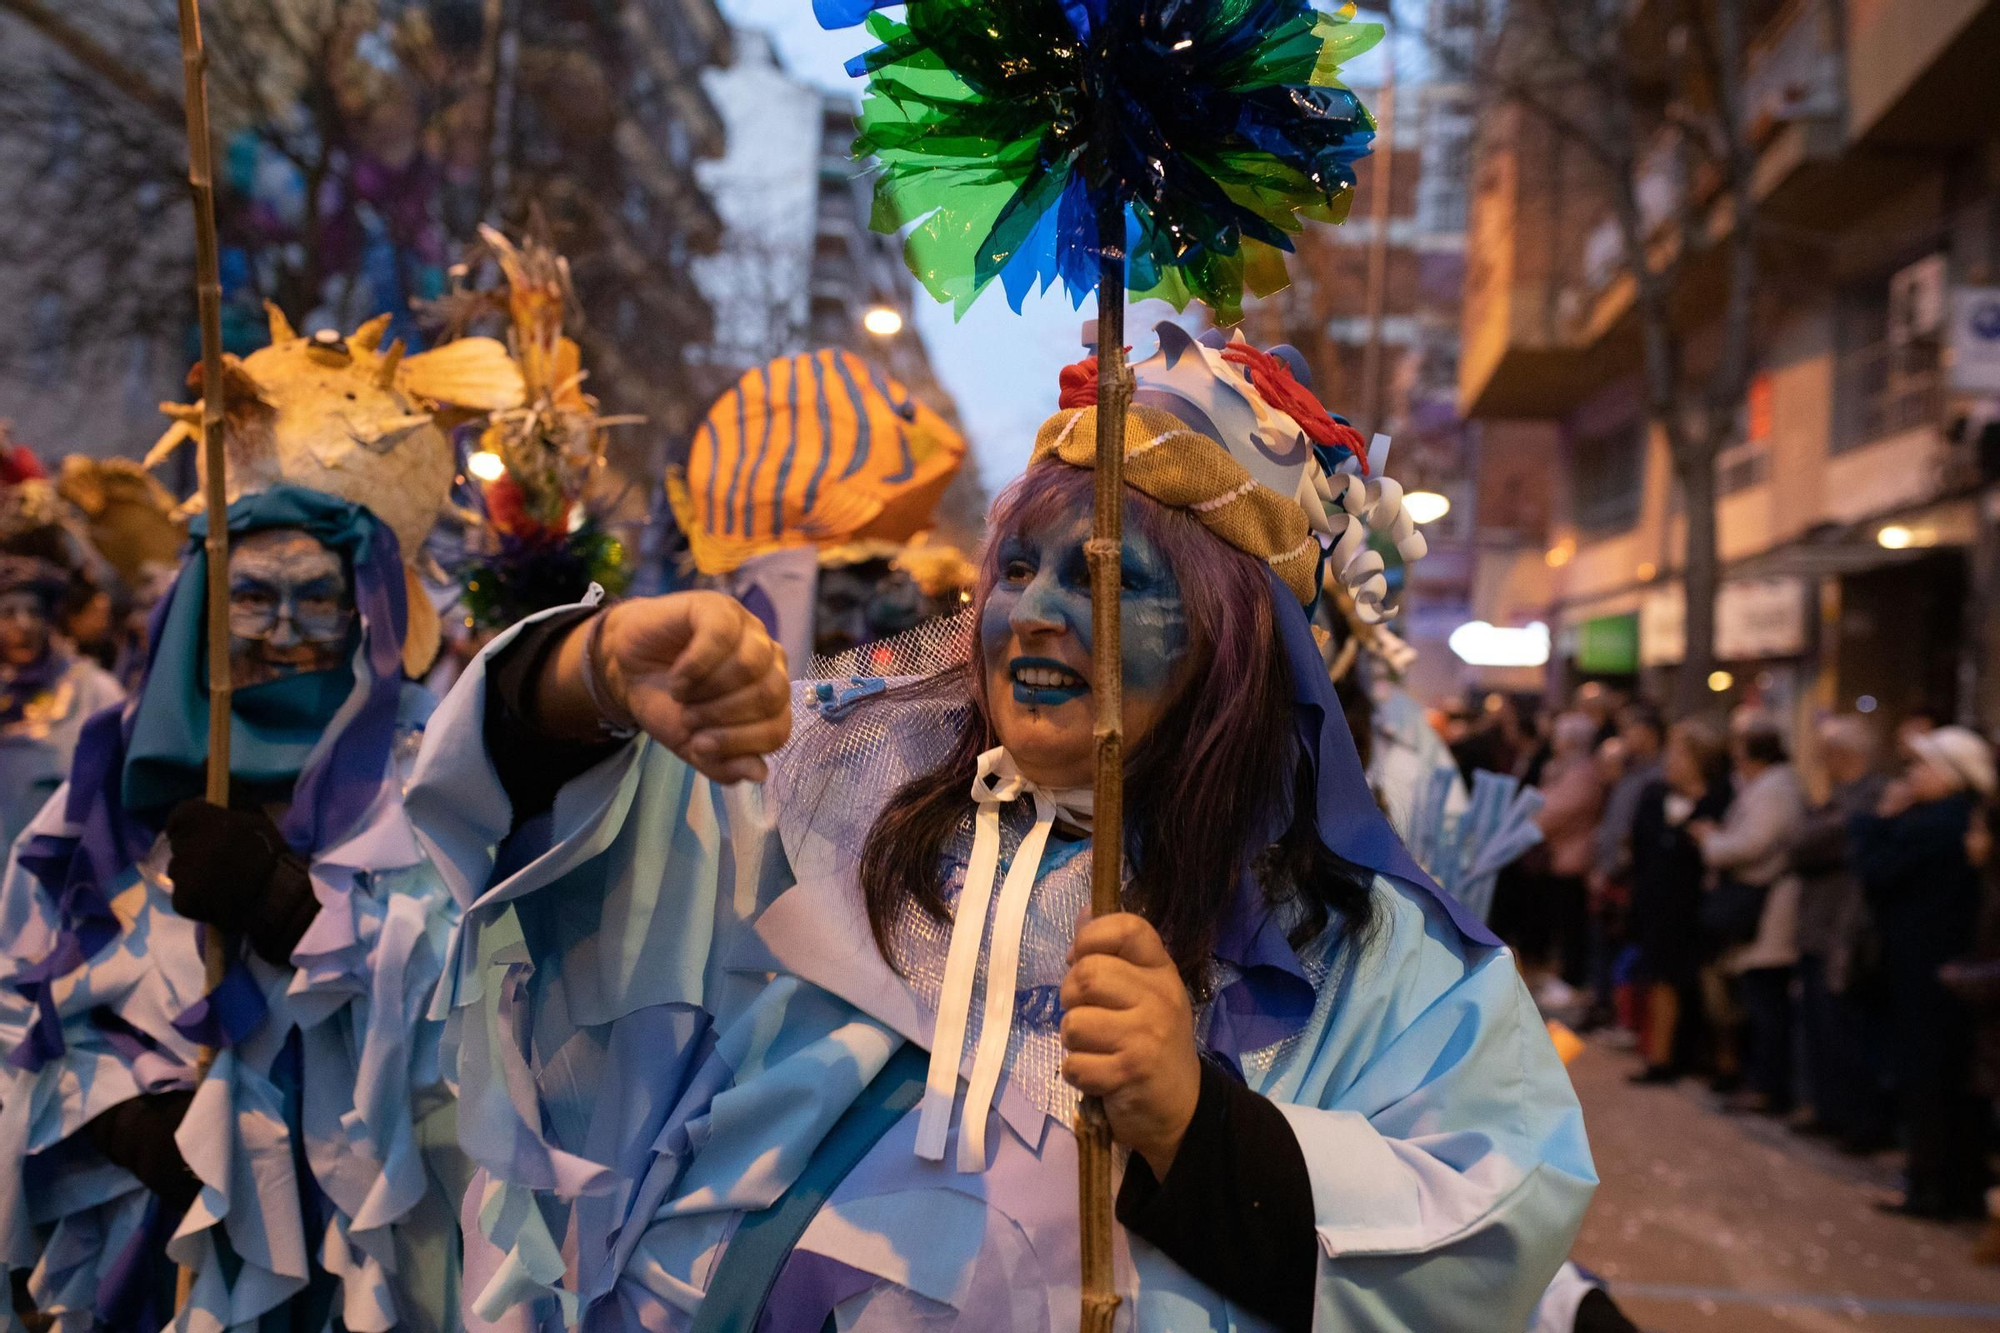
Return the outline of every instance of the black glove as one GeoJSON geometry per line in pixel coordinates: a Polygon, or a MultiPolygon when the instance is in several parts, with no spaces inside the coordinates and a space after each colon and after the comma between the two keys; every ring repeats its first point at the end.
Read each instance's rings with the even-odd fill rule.
{"type": "Polygon", "coordinates": [[[137,1177],[177,1217],[184,1213],[199,1193],[201,1183],[183,1159],[173,1136],[192,1101],[193,1091],[183,1090],[141,1095],[115,1105],[86,1124],[84,1131],[90,1143],[108,1160],[137,1177]]]}
{"type": "Polygon", "coordinates": [[[270,816],[257,809],[222,809],[201,800],[187,800],[174,807],[164,827],[170,850],[168,868],[174,910],[183,917],[246,936],[258,955],[278,966],[288,965],[292,951],[318,911],[304,859],[290,850],[270,816]]]}

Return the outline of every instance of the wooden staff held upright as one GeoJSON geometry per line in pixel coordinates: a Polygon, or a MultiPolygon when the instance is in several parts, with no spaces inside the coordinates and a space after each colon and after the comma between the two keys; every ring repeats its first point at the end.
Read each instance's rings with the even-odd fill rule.
{"type": "MultiPolygon", "coordinates": [[[[184,78],[184,99],[189,150],[189,181],[196,246],[196,288],[202,353],[204,500],[209,525],[205,541],[209,728],[206,799],[219,807],[228,806],[231,693],[228,612],[228,545],[226,468],[223,435],[225,381],[221,329],[221,298],[205,61],[197,0],[179,0],[179,28],[184,78]]],[[[224,941],[215,926],[201,931],[208,992],[212,993],[220,984],[228,964],[224,941]]],[[[183,1268],[179,1276],[176,1307],[185,1307],[192,1287],[193,1270],[183,1268]]],[[[198,1078],[211,1064],[215,1052],[203,1047],[198,1059],[198,1078]]]]}
{"type": "MultiPolygon", "coordinates": [[[[225,379],[221,329],[221,297],[206,81],[206,61],[196,0],[179,0],[179,11],[189,152],[189,185],[193,205],[197,271],[197,296],[202,354],[204,499],[208,520],[206,540],[207,669],[210,705],[206,800],[220,807],[228,806],[231,703],[226,462],[223,435],[225,379]]],[[[227,960],[218,931],[204,929],[204,953],[211,991],[219,982],[227,960]]]]}
{"type": "MultiPolygon", "coordinates": [[[[1092,693],[1096,708],[1091,914],[1100,917],[1122,911],[1122,767],[1123,761],[1121,620],[1124,418],[1131,391],[1124,351],[1125,258],[1123,202],[1114,196],[1098,213],[1097,234],[1101,256],[1098,289],[1097,350],[1098,374],[1093,530],[1086,549],[1092,596],[1092,693]]],[[[1077,1120],[1081,1254],[1081,1333],[1109,1333],[1119,1300],[1113,1286],[1113,1200],[1111,1188],[1112,1138],[1101,1098],[1084,1097],[1077,1120]]]]}

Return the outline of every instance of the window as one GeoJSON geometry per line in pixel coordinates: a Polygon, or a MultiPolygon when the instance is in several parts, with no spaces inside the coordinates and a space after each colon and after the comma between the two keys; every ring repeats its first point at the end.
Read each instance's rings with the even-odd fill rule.
{"type": "Polygon", "coordinates": [[[1944,384],[1937,331],[1892,319],[1895,275],[1906,271],[1903,265],[1845,290],[1840,299],[1840,354],[1836,376],[1835,427],[1831,448],[1837,454],[1899,433],[1943,421],[1944,384]]]}
{"type": "Polygon", "coordinates": [[[1768,480],[1770,469],[1770,454],[1760,445],[1743,445],[1723,452],[1719,458],[1717,475],[1718,493],[1723,496],[1732,495],[1752,488],[1768,480]]]}
{"type": "Polygon", "coordinates": [[[1472,121],[1454,114],[1440,119],[1425,149],[1418,207],[1420,231],[1434,235],[1460,234],[1466,229],[1472,168],[1472,121]]]}
{"type": "Polygon", "coordinates": [[[1590,533],[1609,533],[1629,529],[1638,518],[1641,503],[1646,426],[1642,420],[1600,434],[1576,438],[1572,447],[1571,492],[1572,519],[1578,528],[1590,533]]]}
{"type": "Polygon", "coordinates": [[[67,304],[59,293],[45,291],[35,297],[30,311],[31,351],[29,360],[36,383],[53,384],[61,380],[67,371],[71,329],[67,304]]]}

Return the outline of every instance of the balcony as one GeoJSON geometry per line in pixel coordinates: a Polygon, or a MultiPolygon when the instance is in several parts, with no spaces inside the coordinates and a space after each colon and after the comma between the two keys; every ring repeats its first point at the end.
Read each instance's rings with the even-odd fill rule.
{"type": "Polygon", "coordinates": [[[1753,45],[1745,90],[1751,134],[1755,142],[1764,143],[1784,124],[1839,116],[1842,109],[1841,67],[1830,40],[1831,14],[1820,0],[1793,0],[1753,45]]]}
{"type": "MultiPolygon", "coordinates": [[[[1608,200],[1580,201],[1573,172],[1563,195],[1547,183],[1552,142],[1517,113],[1485,131],[1499,141],[1481,152],[1491,162],[1472,219],[1466,325],[1467,355],[1460,398],[1469,414],[1484,416],[1560,416],[1594,387],[1628,372],[1639,357],[1631,260],[1608,200]],[[1478,286],[1484,274],[1493,278],[1490,294],[1478,286]]],[[[1762,217],[1787,225],[1822,228],[1856,192],[1851,162],[1840,161],[1841,68],[1828,0],[1786,0],[1761,29],[1748,54],[1747,87],[1759,155],[1753,185],[1762,217]]],[[[1698,323],[1718,309],[1726,280],[1717,245],[1735,223],[1713,170],[1693,158],[1678,133],[1666,131],[1647,149],[1635,186],[1653,267],[1681,264],[1675,317],[1698,323]],[[1682,258],[1679,247],[1691,242],[1697,251],[1682,258]]]]}
{"type": "Polygon", "coordinates": [[[1944,418],[1945,386],[1937,343],[1924,339],[1900,344],[1882,342],[1842,356],[1838,368],[1835,430],[1830,451],[1838,454],[1910,431],[1938,427],[1944,418]]]}

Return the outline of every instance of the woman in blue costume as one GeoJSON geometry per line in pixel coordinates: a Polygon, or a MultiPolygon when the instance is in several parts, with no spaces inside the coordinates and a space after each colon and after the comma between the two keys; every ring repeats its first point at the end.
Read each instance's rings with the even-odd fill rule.
{"type": "Polygon", "coordinates": [[[357,503],[280,485],[230,505],[231,809],[206,806],[205,554],[199,539],[155,620],[150,661],[132,703],[86,725],[70,777],[19,840],[0,891],[6,953],[0,990],[0,1246],[14,1279],[15,1312],[37,1328],[110,1329],[444,1330],[455,1327],[456,1201],[465,1185],[438,1063],[439,1026],[424,1019],[457,909],[424,861],[402,809],[402,777],[431,698],[402,676],[406,584],[395,533],[357,503]],[[226,981],[205,995],[202,924],[223,931],[230,959],[226,981]],[[175,1265],[193,1269],[192,1299],[175,1320],[175,1265]],[[219,1051],[205,1075],[196,1063],[202,1045],[219,1051]]]}
{"type": "Polygon", "coordinates": [[[1089,533],[1095,374],[1076,367],[1025,476],[995,503],[973,611],[901,646],[901,677],[852,679],[833,666],[788,695],[784,657],[737,604],[700,592],[543,614],[494,641],[433,718],[409,801],[423,839],[466,909],[439,997],[457,1047],[461,1140],[480,1168],[467,1199],[467,1325],[503,1329],[1025,1330],[1075,1327],[1079,1285],[1073,1117],[1079,1090],[1103,1096],[1121,1153],[1115,1257],[1120,1329],[1520,1329],[1564,1256],[1595,1181],[1577,1105],[1510,956],[1423,877],[1373,805],[1307,621],[1328,514],[1301,505],[1329,494],[1317,409],[1278,359],[1242,346],[1203,346],[1165,328],[1160,355],[1138,366],[1128,442],[1124,594],[1128,912],[1090,921],[1090,601],[1083,549],[1089,533]]]}

